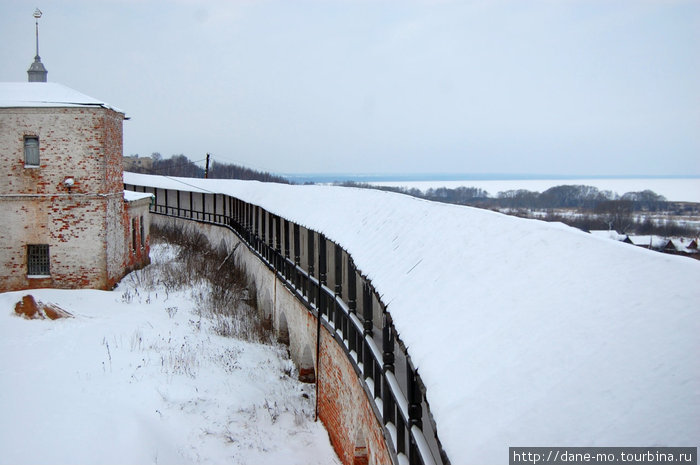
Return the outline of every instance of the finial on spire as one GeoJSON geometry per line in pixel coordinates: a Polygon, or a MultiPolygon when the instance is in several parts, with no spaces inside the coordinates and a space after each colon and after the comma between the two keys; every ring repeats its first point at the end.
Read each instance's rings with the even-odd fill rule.
{"type": "Polygon", "coordinates": [[[38,19],[42,17],[42,13],[40,9],[36,8],[33,14],[34,19],[35,17],[36,37],[36,53],[34,61],[30,66],[29,70],[27,71],[28,75],[28,82],[47,82],[47,71],[41,61],[39,54],[38,22],[38,19]]]}
{"type": "Polygon", "coordinates": [[[35,17],[36,33],[36,57],[39,57],[39,50],[38,31],[38,19],[41,18],[42,14],[41,10],[38,9],[40,8],[36,8],[33,14],[34,19],[35,17]]]}

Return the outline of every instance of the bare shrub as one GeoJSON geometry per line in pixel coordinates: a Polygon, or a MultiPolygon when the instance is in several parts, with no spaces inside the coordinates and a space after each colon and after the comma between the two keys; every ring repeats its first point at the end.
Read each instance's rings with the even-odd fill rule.
{"type": "Polygon", "coordinates": [[[161,283],[167,289],[171,291],[185,287],[199,285],[200,291],[194,296],[199,313],[211,320],[215,332],[219,335],[257,342],[268,343],[272,342],[272,332],[266,328],[257,311],[256,291],[254,281],[250,280],[244,268],[238,265],[235,257],[236,247],[229,251],[223,246],[213,249],[206,236],[193,228],[163,227],[152,225],[151,233],[154,243],[163,242],[178,246],[177,261],[165,265],[160,269],[161,283]]]}

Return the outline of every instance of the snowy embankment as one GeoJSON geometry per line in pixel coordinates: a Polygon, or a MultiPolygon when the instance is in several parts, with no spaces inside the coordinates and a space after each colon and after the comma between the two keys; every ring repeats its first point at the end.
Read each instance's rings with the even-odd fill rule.
{"type": "MultiPolygon", "coordinates": [[[[338,463],[322,424],[314,422],[314,387],[295,381],[293,366],[283,347],[251,343],[215,335],[211,321],[196,312],[197,287],[168,293],[163,288],[144,291],[137,274],[126,277],[115,291],[35,290],[0,294],[0,389],[3,397],[0,419],[0,464],[157,464],[201,463],[320,464],[338,463]],[[13,306],[26,293],[45,303],[51,302],[72,313],[75,317],[58,320],[29,320],[14,315],[13,306]]],[[[157,245],[150,254],[156,263],[173,256],[157,245]]]]}
{"type": "Polygon", "coordinates": [[[517,218],[474,208],[434,203],[388,192],[328,186],[293,186],[240,181],[177,179],[125,173],[125,182],[185,190],[197,185],[209,191],[230,194],[327,235],[351,253],[356,264],[372,281],[393,316],[396,327],[424,381],[442,444],[453,463],[508,463],[508,446],[562,445],[571,446],[639,446],[648,445],[693,446],[700,444],[700,285],[700,261],[658,253],[598,238],[566,226],[517,218]]]}

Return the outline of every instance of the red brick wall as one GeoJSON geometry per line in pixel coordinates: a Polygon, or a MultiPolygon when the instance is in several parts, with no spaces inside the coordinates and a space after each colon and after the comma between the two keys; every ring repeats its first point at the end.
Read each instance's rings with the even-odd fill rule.
{"type": "Polygon", "coordinates": [[[0,161],[6,169],[5,176],[0,177],[0,216],[3,220],[0,225],[0,291],[44,286],[70,288],[109,288],[123,276],[127,262],[133,259],[127,255],[127,244],[119,243],[125,235],[122,169],[122,128],[123,114],[97,107],[93,108],[0,108],[0,161]],[[49,244],[52,277],[45,279],[28,279],[26,275],[26,244],[49,244]],[[40,165],[37,169],[24,166],[24,136],[39,137],[40,165]],[[64,182],[69,176],[75,180],[70,190],[64,182]]]}
{"type": "Polygon", "coordinates": [[[123,117],[120,113],[111,112],[104,112],[102,118],[102,132],[103,154],[105,165],[105,191],[110,192],[123,191],[123,138],[122,133],[123,117]]]}
{"type": "Polygon", "coordinates": [[[326,330],[322,330],[320,361],[317,378],[319,383],[319,415],[327,429],[334,448],[342,462],[347,465],[351,464],[358,465],[366,463],[373,464],[391,464],[391,459],[382,432],[383,428],[375,416],[363,387],[363,382],[357,375],[352,365],[347,359],[344,351],[326,330]]]}
{"type": "MultiPolygon", "coordinates": [[[[0,233],[3,237],[10,236],[11,240],[3,241],[0,251],[5,265],[1,271],[0,291],[42,287],[76,288],[89,287],[105,288],[104,260],[103,243],[99,240],[86,241],[87,236],[104,229],[104,203],[99,198],[81,197],[74,199],[58,196],[48,196],[28,201],[22,198],[2,201],[3,223],[0,233]],[[49,244],[51,277],[45,279],[27,278],[26,249],[27,244],[49,244]]],[[[98,238],[104,235],[98,234],[98,238]]]]}
{"type": "Polygon", "coordinates": [[[0,156],[7,170],[7,176],[0,180],[0,191],[4,194],[18,193],[27,194],[55,194],[68,192],[62,181],[67,177],[73,177],[76,182],[71,193],[111,193],[121,190],[122,123],[123,115],[104,108],[1,108],[0,119],[3,128],[0,134],[0,156]],[[24,168],[23,138],[28,135],[38,136],[40,146],[40,168],[24,168]]]}
{"type": "Polygon", "coordinates": [[[150,243],[149,234],[150,224],[148,207],[151,201],[147,199],[133,202],[125,204],[125,209],[123,217],[123,222],[127,226],[124,231],[124,242],[127,246],[123,268],[128,271],[142,268],[150,263],[150,243]],[[142,222],[144,237],[141,236],[142,222]]]}

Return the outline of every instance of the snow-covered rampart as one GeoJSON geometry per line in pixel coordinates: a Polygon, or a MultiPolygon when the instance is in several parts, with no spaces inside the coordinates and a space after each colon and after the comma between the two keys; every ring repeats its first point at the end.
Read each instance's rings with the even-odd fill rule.
{"type": "Polygon", "coordinates": [[[245,181],[178,179],[125,173],[125,183],[171,189],[223,193],[259,206],[279,216],[324,234],[349,252],[358,268],[370,279],[393,318],[395,326],[423,380],[442,444],[452,463],[506,463],[509,446],[533,445],[600,446],[650,445],[689,446],[700,444],[700,337],[700,261],[653,252],[597,238],[566,226],[516,218],[473,208],[433,203],[387,192],[327,186],[293,186],[245,181]]]}

